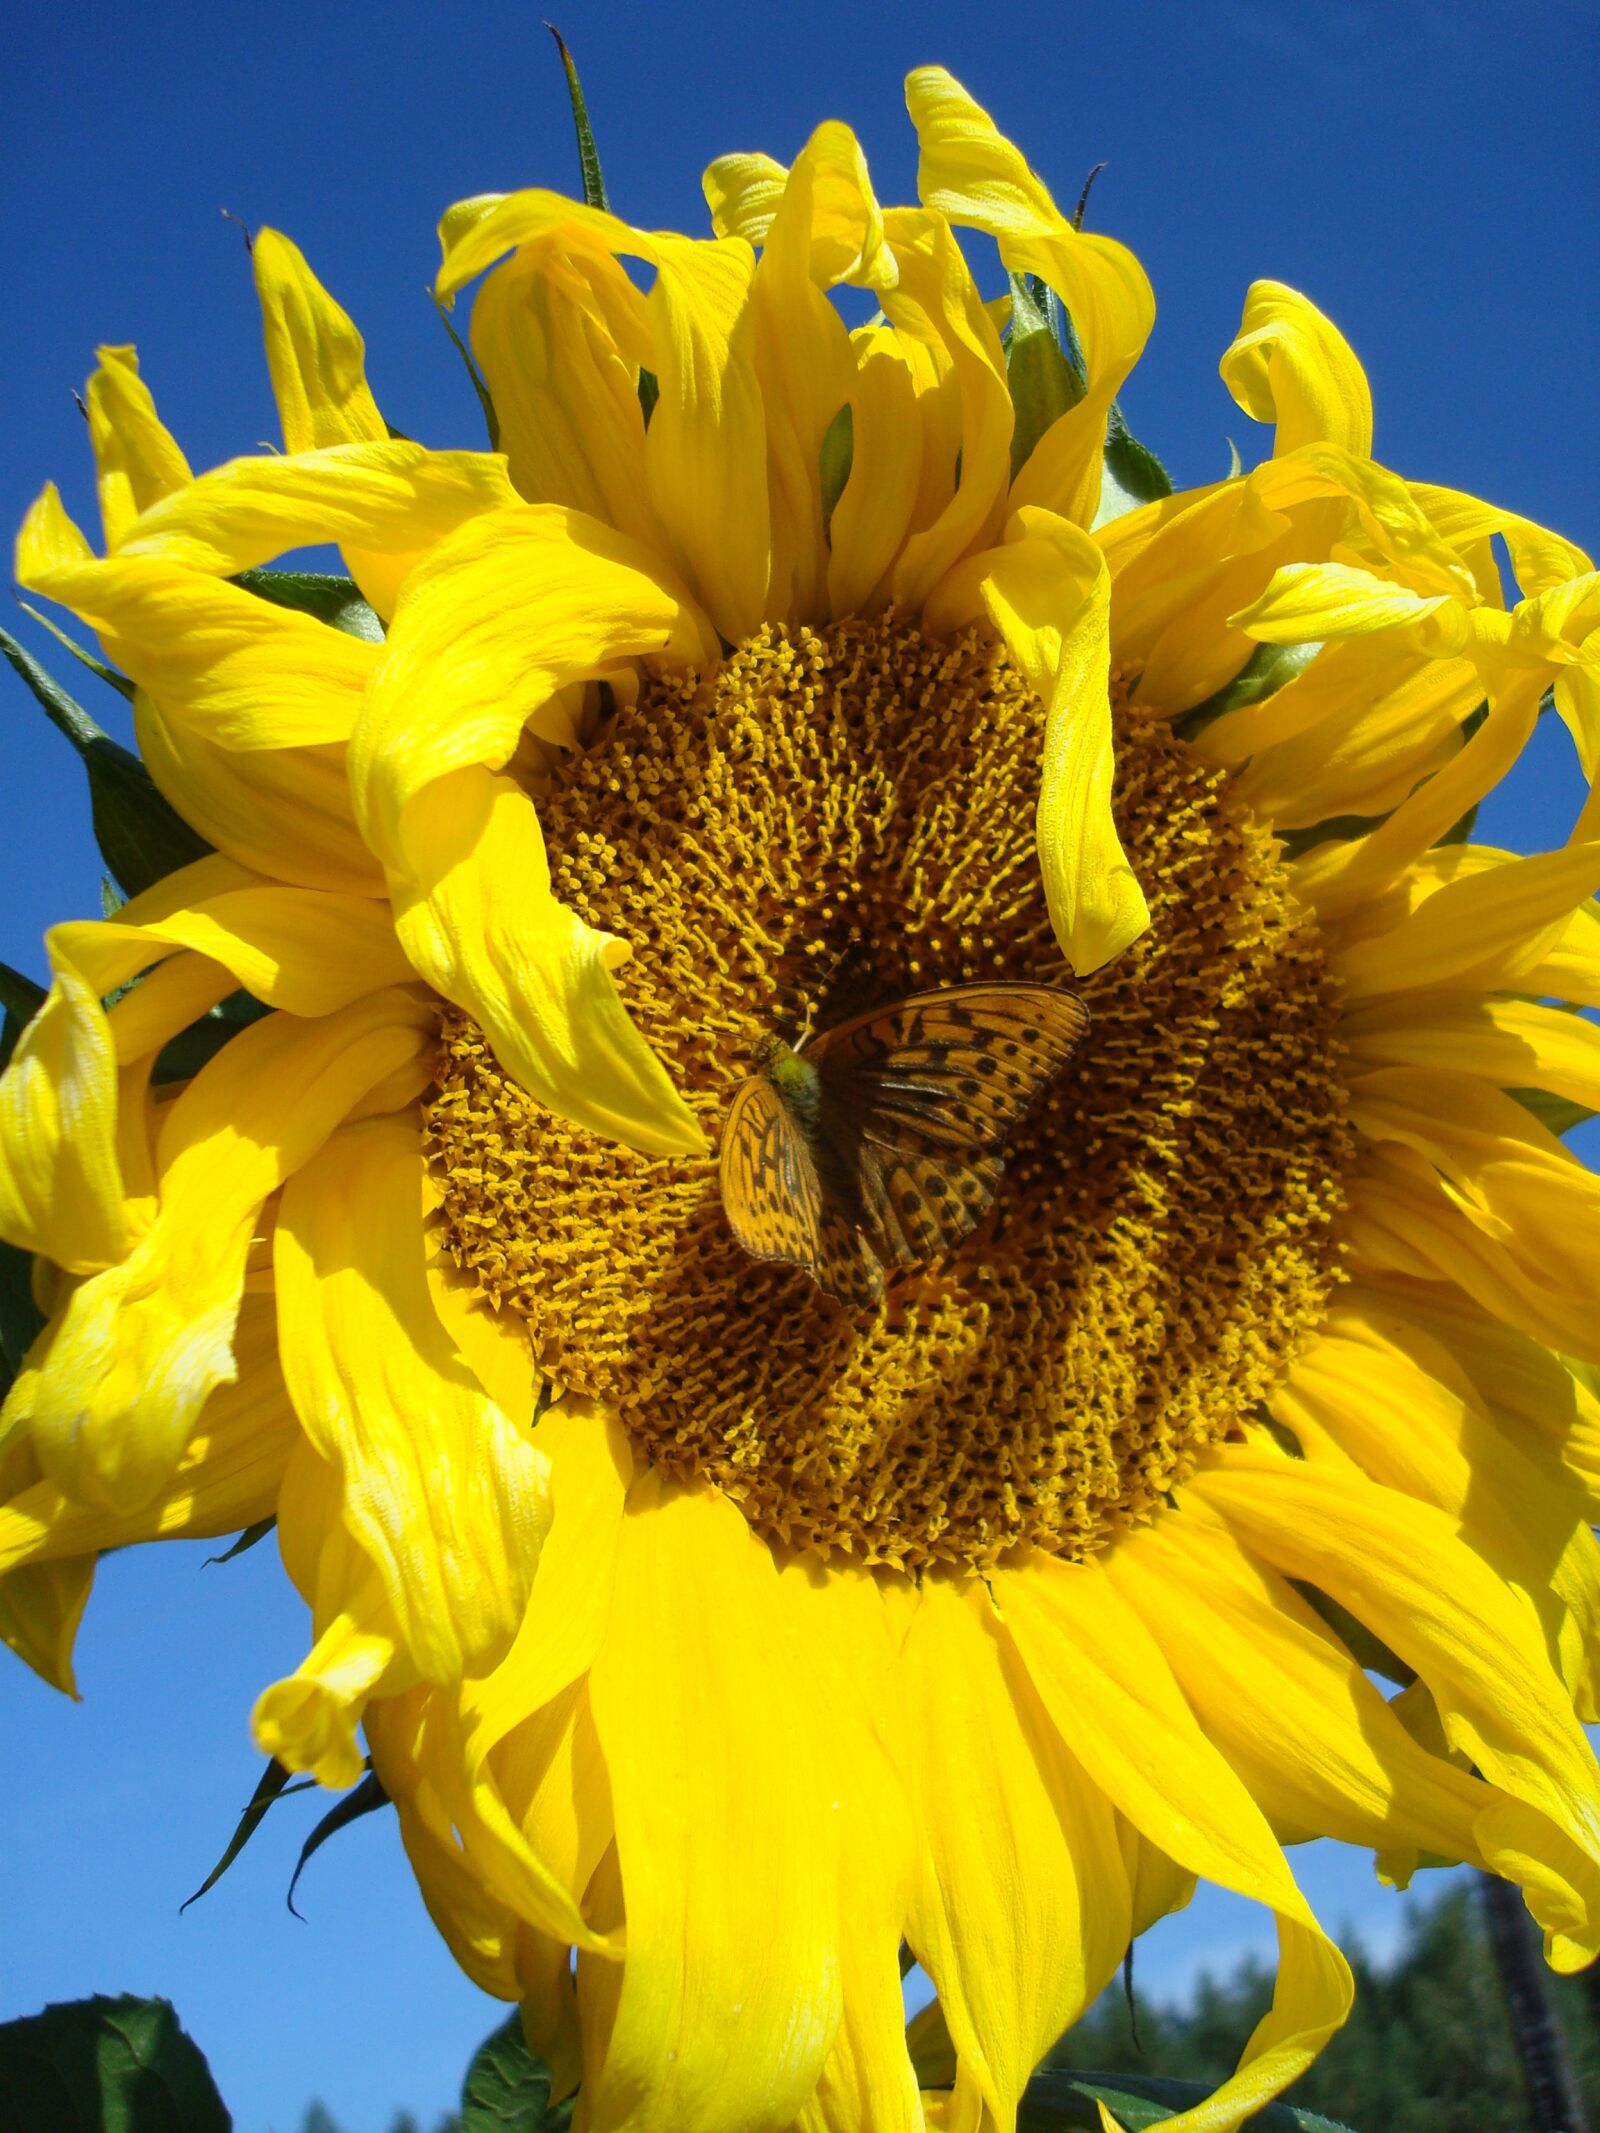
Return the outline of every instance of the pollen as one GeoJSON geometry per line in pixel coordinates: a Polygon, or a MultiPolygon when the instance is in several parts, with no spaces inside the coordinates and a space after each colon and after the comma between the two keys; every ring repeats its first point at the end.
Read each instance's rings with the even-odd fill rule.
{"type": "Polygon", "coordinates": [[[1043,709],[984,630],[936,643],[894,615],[815,630],[769,626],[708,671],[652,681],[539,800],[557,894],[592,924],[633,943],[619,979],[629,1011],[716,1143],[733,1095],[776,1037],[792,1043],[870,1006],[953,983],[1000,978],[1073,985],[1093,1016],[1083,1047],[1011,1135],[995,1204],[968,1237],[928,1265],[892,1270],[883,1304],[867,1312],[834,1303],[798,1267],[752,1261],[729,1231],[714,1160],[640,1156],[555,1117],[510,1083],[475,1025],[449,1009],[425,1126],[442,1247],[497,1309],[520,1315],[548,1379],[606,1403],[645,1458],[673,1476],[713,1481],[780,1550],[900,1567],[981,1570],[1021,1543],[1076,1558],[1156,1511],[1206,1447],[1247,1432],[1317,1322],[1340,1274],[1334,1228],[1352,1159],[1333,992],[1313,918],[1291,896],[1276,840],[1163,723],[1118,706],[1116,821],[1153,913],[1149,931],[1110,966],[1084,979],[1067,971],[1048,921],[1034,843],[1043,709]]]}

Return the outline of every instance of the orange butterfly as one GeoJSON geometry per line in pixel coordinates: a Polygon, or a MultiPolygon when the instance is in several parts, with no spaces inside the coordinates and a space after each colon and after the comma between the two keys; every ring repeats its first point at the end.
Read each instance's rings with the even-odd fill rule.
{"type": "Polygon", "coordinates": [[[1088,1025],[1088,1011],[1076,995],[1059,987],[1006,981],[962,985],[920,994],[854,1017],[797,1048],[768,1038],[758,1070],[737,1089],[722,1136],[719,1181],[733,1234],[755,1259],[793,1262],[838,1302],[874,1305],[884,1295],[884,1268],[927,1261],[965,1237],[989,1208],[1002,1173],[1004,1141],[1035,1098],[1070,1061],[1088,1025]]]}

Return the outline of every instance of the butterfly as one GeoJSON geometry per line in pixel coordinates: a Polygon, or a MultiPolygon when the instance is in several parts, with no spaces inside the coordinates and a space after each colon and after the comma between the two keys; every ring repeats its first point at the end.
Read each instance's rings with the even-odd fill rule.
{"type": "Polygon", "coordinates": [[[719,1165],[723,1205],[735,1237],[753,1258],[795,1263],[835,1300],[863,1307],[884,1295],[885,1269],[928,1261],[967,1236],[990,1206],[1003,1170],[1005,1140],[1035,1099],[1073,1057],[1089,1021],[1079,996],[1057,986],[1001,981],[967,984],[921,993],[853,1017],[794,1048],[773,1037],[764,1040],[757,1069],[737,1090],[722,1134],[719,1165]]]}

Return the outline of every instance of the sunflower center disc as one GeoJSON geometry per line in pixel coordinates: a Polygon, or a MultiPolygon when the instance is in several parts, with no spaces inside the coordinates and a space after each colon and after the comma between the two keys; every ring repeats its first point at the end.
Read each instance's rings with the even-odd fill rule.
{"type": "Polygon", "coordinates": [[[1073,981],[1052,938],[1033,845],[1043,711],[983,632],[936,644],[893,617],[810,630],[767,627],[708,674],[654,682],[540,805],[558,895],[594,925],[637,944],[619,979],[630,1011],[717,1144],[729,1103],[766,1033],[792,1034],[919,990],[988,976],[1075,984],[1094,1017],[1081,1053],[1013,1134],[995,1207],[972,1235],[935,1263],[895,1272],[877,1313],[842,1310],[796,1268],[752,1261],[728,1231],[714,1161],[642,1157],[552,1116],[504,1078],[477,1027],[450,1010],[426,1126],[444,1248],[497,1306],[520,1313],[548,1373],[615,1410],[650,1463],[716,1482],[777,1545],[904,1567],[983,1567],[1020,1542],[1075,1556],[1156,1507],[1204,1446],[1241,1431],[1284,1374],[1338,1277],[1333,1227],[1350,1158],[1332,987],[1314,924],[1290,894],[1274,840],[1166,727],[1124,714],[1118,738],[1117,823],[1154,915],[1149,933],[1104,971],[1073,981]]]}

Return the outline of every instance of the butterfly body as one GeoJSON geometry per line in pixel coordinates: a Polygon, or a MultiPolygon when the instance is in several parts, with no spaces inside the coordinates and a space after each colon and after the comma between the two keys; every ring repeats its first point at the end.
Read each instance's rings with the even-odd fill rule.
{"type": "Polygon", "coordinates": [[[883,1297],[886,1268],[922,1263],[947,1250],[973,1229],[993,1200],[1004,1166],[1004,1141],[1034,1099],[1069,1061],[1087,1025],[1087,1011],[1075,995],[1059,987],[1000,982],[952,987],[915,996],[852,1018],[797,1048],[768,1037],[758,1053],[757,1070],[737,1090],[723,1134],[720,1183],[730,1226],[752,1257],[796,1263],[838,1301],[866,1306],[883,1297]]]}

